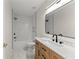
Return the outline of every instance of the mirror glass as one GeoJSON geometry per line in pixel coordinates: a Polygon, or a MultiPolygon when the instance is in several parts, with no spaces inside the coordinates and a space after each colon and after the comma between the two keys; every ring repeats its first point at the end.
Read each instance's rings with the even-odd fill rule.
{"type": "Polygon", "coordinates": [[[69,3],[51,12],[47,14],[46,13],[45,20],[45,32],[48,34],[62,34],[64,37],[75,38],[75,3],[73,1],[69,3]]]}

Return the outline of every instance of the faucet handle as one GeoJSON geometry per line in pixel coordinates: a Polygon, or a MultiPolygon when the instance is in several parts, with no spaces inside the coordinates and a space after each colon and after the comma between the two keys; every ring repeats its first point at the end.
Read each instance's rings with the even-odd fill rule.
{"type": "Polygon", "coordinates": [[[53,37],[57,35],[55,34],[53,34],[53,37]]]}
{"type": "Polygon", "coordinates": [[[58,34],[58,36],[64,36],[62,34],[58,34]]]}
{"type": "Polygon", "coordinates": [[[63,44],[63,42],[61,41],[58,43],[63,44]]]}
{"type": "Polygon", "coordinates": [[[52,41],[55,41],[53,38],[52,41]]]}

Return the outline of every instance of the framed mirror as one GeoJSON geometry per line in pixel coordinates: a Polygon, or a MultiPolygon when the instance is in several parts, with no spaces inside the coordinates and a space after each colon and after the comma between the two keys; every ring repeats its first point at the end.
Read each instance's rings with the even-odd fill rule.
{"type": "Polygon", "coordinates": [[[75,36],[75,3],[76,2],[72,1],[59,8],[47,14],[46,13],[45,20],[45,32],[48,34],[62,34],[64,37],[73,38],[74,40],[75,36]]]}

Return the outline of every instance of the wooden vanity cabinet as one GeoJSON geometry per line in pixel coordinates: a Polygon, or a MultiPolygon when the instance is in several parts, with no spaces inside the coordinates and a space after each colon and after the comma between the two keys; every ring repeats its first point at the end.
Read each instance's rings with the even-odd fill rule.
{"type": "Polygon", "coordinates": [[[36,39],[35,51],[35,59],[65,59],[59,55],[44,45],[38,41],[36,39]]]}

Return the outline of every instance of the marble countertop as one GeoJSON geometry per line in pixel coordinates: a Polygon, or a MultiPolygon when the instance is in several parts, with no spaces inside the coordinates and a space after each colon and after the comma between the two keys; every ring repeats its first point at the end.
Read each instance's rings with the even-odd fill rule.
{"type": "Polygon", "coordinates": [[[70,46],[62,44],[57,44],[59,43],[54,42],[49,38],[40,38],[36,37],[35,39],[37,40],[46,46],[60,55],[65,59],[75,59],[75,47],[70,46]]]}

